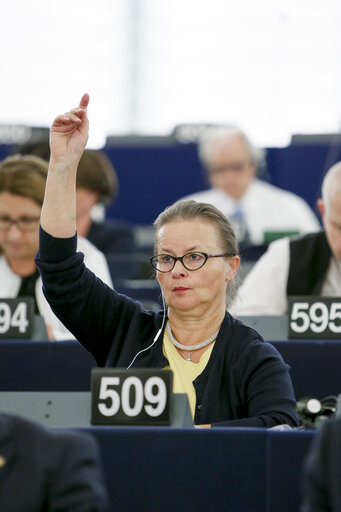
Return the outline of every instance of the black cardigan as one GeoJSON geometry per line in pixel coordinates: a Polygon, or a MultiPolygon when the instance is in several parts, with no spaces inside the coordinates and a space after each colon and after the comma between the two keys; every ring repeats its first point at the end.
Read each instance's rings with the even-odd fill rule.
{"type": "MultiPolygon", "coordinates": [[[[99,366],[127,367],[140,350],[149,346],[162,324],[163,312],[145,311],[140,304],[116,292],[104,284],[84,266],[82,253],[76,253],[76,237],[65,239],[53,238],[41,229],[39,251],[36,256],[36,263],[42,275],[44,293],[52,309],[57,316],[94,357],[99,366]]],[[[275,348],[263,340],[258,333],[226,313],[209,361],[204,371],[194,380],[196,395],[195,424],[210,423],[223,426],[241,426],[270,427],[283,422],[296,427],[298,421],[295,411],[295,400],[288,368],[275,348]]],[[[152,348],[139,355],[134,362],[134,367],[162,368],[169,364],[162,351],[162,334],[152,348]]]]}

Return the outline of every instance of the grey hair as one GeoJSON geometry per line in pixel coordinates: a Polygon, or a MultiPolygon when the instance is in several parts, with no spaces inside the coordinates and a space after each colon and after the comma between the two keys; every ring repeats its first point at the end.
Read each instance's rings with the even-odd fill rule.
{"type": "Polygon", "coordinates": [[[327,172],[324,177],[322,185],[322,197],[324,201],[325,205],[328,205],[330,198],[331,192],[341,193],[341,160],[332,166],[327,172]]]}
{"type": "Polygon", "coordinates": [[[266,153],[265,149],[254,146],[250,140],[243,131],[234,125],[227,125],[225,126],[213,126],[206,130],[199,140],[198,154],[202,163],[206,168],[210,167],[213,146],[215,142],[225,140],[238,135],[244,143],[252,163],[257,169],[265,166],[265,157],[266,153]]]}
{"type": "MultiPolygon", "coordinates": [[[[162,226],[173,221],[178,219],[191,220],[200,218],[214,226],[218,235],[222,247],[222,251],[228,255],[227,257],[239,256],[239,249],[237,239],[231,224],[225,215],[222,214],[220,210],[208,203],[199,202],[192,200],[180,200],[169,206],[162,212],[159,215],[153,223],[156,230],[156,237],[154,250],[157,252],[157,235],[162,226]]],[[[228,282],[227,289],[227,305],[231,304],[236,295],[238,284],[236,278],[228,282]]]]}

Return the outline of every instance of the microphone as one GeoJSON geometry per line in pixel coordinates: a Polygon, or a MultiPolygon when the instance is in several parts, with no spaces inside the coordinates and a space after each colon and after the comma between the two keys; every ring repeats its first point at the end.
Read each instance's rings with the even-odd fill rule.
{"type": "Polygon", "coordinates": [[[296,405],[296,409],[297,413],[301,420],[304,428],[310,429],[314,429],[318,427],[321,423],[330,417],[334,416],[336,412],[336,407],[337,397],[332,396],[328,396],[320,400],[316,398],[310,397],[305,397],[299,400],[296,405]]]}

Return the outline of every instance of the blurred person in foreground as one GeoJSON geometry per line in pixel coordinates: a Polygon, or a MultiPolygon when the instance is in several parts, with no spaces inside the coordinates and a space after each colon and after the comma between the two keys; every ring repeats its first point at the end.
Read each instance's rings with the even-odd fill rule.
{"type": "Polygon", "coordinates": [[[257,169],[263,167],[265,151],[254,146],[244,132],[235,126],[221,126],[209,130],[199,143],[199,157],[206,171],[211,189],[189,195],[183,198],[210,203],[217,207],[231,222],[235,230],[239,243],[243,246],[255,246],[265,244],[268,236],[281,236],[281,233],[304,233],[317,230],[321,227],[317,218],[306,202],[298,196],[290,192],[283,190],[257,178],[257,169]]]}
{"type": "MultiPolygon", "coordinates": [[[[57,340],[74,338],[71,334],[56,317],[52,312],[42,292],[42,282],[34,261],[34,256],[38,249],[39,241],[39,222],[45,189],[48,165],[46,161],[39,157],[31,155],[13,155],[0,162],[0,298],[12,298],[24,296],[33,297],[35,306],[35,313],[40,315],[44,318],[49,338],[57,340]]],[[[103,279],[110,287],[112,284],[109,269],[104,255],[86,239],[79,237],[78,242],[78,249],[84,253],[89,268],[103,279]]]]}
{"type": "Polygon", "coordinates": [[[303,495],[301,512],[339,512],[341,509],[341,425],[341,418],[338,418],[325,421],[316,435],[305,462],[303,472],[303,495]]]}
{"type": "Polygon", "coordinates": [[[341,293],[341,162],[338,162],[329,169],[324,178],[322,186],[322,198],[318,199],[317,204],[322,219],[323,229],[318,232],[291,239],[287,237],[273,242],[251,270],[240,287],[238,295],[232,307],[233,313],[237,315],[280,315],[288,313],[288,296],[310,295],[339,297],[341,293]]]}
{"type": "Polygon", "coordinates": [[[97,445],[92,437],[82,433],[63,430],[52,430],[15,415],[0,412],[0,511],[8,512],[107,512],[111,510],[107,493],[104,483],[97,445]]]}
{"type": "Polygon", "coordinates": [[[75,215],[76,206],[75,187],[77,166],[88,138],[87,108],[89,97],[86,93],[81,99],[80,106],[55,119],[50,132],[51,158],[41,220],[40,243],[36,261],[42,275],[45,295],[55,313],[94,356],[99,366],[169,368],[173,371],[175,392],[187,393],[195,424],[207,427],[214,425],[271,427],[278,424],[298,425],[295,409],[295,400],[288,368],[275,348],[263,340],[257,332],[231,317],[226,310],[228,300],[233,294],[233,281],[239,266],[238,247],[234,233],[226,217],[212,205],[190,201],[181,201],[166,209],[155,221],[156,231],[155,255],[151,258],[164,299],[164,311],[146,311],[140,304],[106,286],[84,266],[82,255],[76,252],[77,241],[75,215]],[[67,286],[63,275],[68,275],[67,286]]]}

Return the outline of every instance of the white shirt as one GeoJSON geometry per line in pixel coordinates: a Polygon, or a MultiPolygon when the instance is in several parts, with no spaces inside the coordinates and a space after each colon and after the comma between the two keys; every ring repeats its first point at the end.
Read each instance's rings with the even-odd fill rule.
{"type": "Polygon", "coordinates": [[[226,194],[221,189],[214,188],[186,196],[182,199],[191,199],[201,202],[208,202],[216,207],[230,219],[237,208],[243,210],[250,239],[253,245],[261,245],[264,241],[264,232],[281,232],[295,231],[299,233],[305,233],[318,231],[321,227],[317,218],[306,202],[300,197],[290,192],[281,189],[263,181],[258,179],[254,179],[247,189],[245,194],[238,202],[234,199],[226,194]]]}
{"type": "MultiPolygon", "coordinates": [[[[230,309],[231,313],[235,316],[248,315],[282,315],[287,313],[287,284],[289,268],[290,252],[290,239],[286,237],[276,241],[270,244],[268,249],[249,272],[244,281],[240,287],[236,298],[230,309]]],[[[341,263],[332,256],[321,291],[321,296],[341,296],[341,263]]]]}
{"type": "MultiPolygon", "coordinates": [[[[103,253],[96,248],[90,241],[82,237],[78,237],[77,250],[84,254],[84,261],[87,267],[91,270],[103,281],[112,288],[112,282],[107,261],[103,253]]],[[[46,324],[50,326],[55,340],[61,340],[74,339],[74,337],[58,319],[54,314],[51,309],[43,294],[41,276],[36,280],[35,291],[38,309],[44,319],[46,324]]],[[[21,286],[21,277],[17,274],[13,272],[9,265],[5,256],[1,254],[0,259],[0,298],[15,298],[21,286]]]]}

